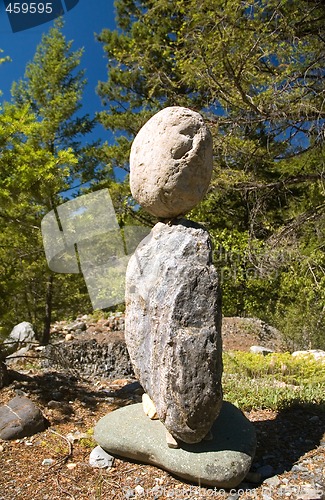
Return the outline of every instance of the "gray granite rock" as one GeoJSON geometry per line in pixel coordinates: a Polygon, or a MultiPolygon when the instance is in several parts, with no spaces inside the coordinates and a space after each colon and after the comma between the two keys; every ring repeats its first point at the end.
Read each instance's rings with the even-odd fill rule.
{"type": "Polygon", "coordinates": [[[175,106],[165,108],[152,117],[140,130],[132,145],[130,157],[130,186],[133,197],[150,213],[160,218],[172,218],[188,212],[201,201],[207,190],[210,182],[213,165],[213,159],[212,136],[202,117],[199,113],[183,107],[175,106]]]}
{"type": "Polygon", "coordinates": [[[97,423],[94,430],[94,438],[101,447],[111,454],[154,465],[166,470],[179,477],[194,483],[222,488],[233,488],[239,485],[250,469],[255,451],[256,443],[255,429],[238,408],[229,403],[224,402],[219,416],[212,427],[212,440],[194,444],[183,444],[177,449],[171,449],[166,445],[164,425],[158,420],[151,420],[144,414],[141,403],[121,408],[108,414],[97,423]]]}
{"type": "Polygon", "coordinates": [[[32,343],[36,342],[36,336],[31,323],[27,322],[23,322],[16,325],[13,329],[9,335],[4,341],[1,347],[0,359],[8,358],[15,353],[15,355],[23,355],[29,350],[32,343]]]}
{"type": "Polygon", "coordinates": [[[46,428],[46,421],[38,407],[30,400],[25,397],[18,396],[10,400],[7,404],[0,407],[0,439],[8,440],[17,439],[35,434],[42,431],[46,428]]]}
{"type": "Polygon", "coordinates": [[[250,347],[250,352],[253,353],[257,354],[261,354],[264,356],[268,355],[269,354],[274,353],[274,350],[262,346],[254,345],[250,347]]]}
{"type": "Polygon", "coordinates": [[[218,276],[212,263],[211,250],[211,243],[208,233],[202,226],[184,219],[180,219],[172,224],[158,223],[147,237],[141,242],[129,263],[126,276],[126,302],[125,337],[132,364],[136,375],[145,391],[154,403],[159,418],[174,437],[184,442],[193,443],[201,441],[209,431],[220,410],[222,399],[221,377],[222,370],[221,321],[221,301],[218,276]]]}
{"type": "Polygon", "coordinates": [[[99,446],[98,446],[94,448],[90,454],[89,459],[89,464],[91,467],[104,469],[102,468],[111,468],[114,462],[114,458],[99,446]]]}

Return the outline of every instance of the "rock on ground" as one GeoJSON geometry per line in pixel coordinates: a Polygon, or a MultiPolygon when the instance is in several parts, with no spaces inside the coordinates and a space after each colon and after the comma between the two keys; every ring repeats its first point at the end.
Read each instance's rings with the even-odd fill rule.
{"type": "Polygon", "coordinates": [[[224,402],[219,416],[212,427],[212,439],[198,444],[183,444],[177,449],[168,448],[165,437],[165,428],[160,421],[149,419],[143,412],[141,404],[132,405],[113,411],[100,420],[94,428],[94,437],[98,444],[109,453],[150,464],[155,465],[172,473],[179,477],[191,482],[221,488],[233,488],[239,485],[250,469],[256,446],[256,439],[254,426],[246,418],[239,409],[229,403],[224,402]]]}
{"type": "Polygon", "coordinates": [[[221,301],[218,277],[211,258],[211,243],[208,233],[203,227],[188,220],[182,219],[171,225],[158,223],[138,247],[128,266],[126,278],[126,303],[125,336],[127,345],[136,376],[155,405],[159,419],[163,422],[170,433],[177,439],[190,443],[201,441],[209,431],[220,410],[222,399],[221,377],[222,373],[221,322],[221,301]]]}
{"type": "Polygon", "coordinates": [[[222,326],[222,330],[223,346],[224,350],[237,350],[248,351],[252,345],[260,345],[278,352],[284,351],[285,347],[281,332],[272,326],[257,318],[229,317],[223,317],[222,326]]]}
{"type": "Polygon", "coordinates": [[[250,352],[253,353],[257,354],[261,354],[265,356],[269,354],[274,353],[274,350],[262,346],[256,345],[254,345],[250,347],[250,352]]]}
{"type": "Polygon", "coordinates": [[[15,353],[15,355],[22,355],[26,353],[29,349],[31,344],[36,341],[36,336],[31,323],[27,322],[22,322],[15,326],[9,335],[4,341],[1,347],[1,359],[15,353]]]}
{"type": "Polygon", "coordinates": [[[18,439],[35,434],[42,431],[46,428],[46,421],[38,407],[26,397],[17,396],[11,400],[7,404],[0,407],[0,438],[6,440],[18,439]]]}
{"type": "Polygon", "coordinates": [[[188,212],[202,200],[208,188],[211,179],[213,164],[212,136],[201,115],[184,107],[173,106],[165,108],[152,117],[140,130],[132,145],[130,157],[130,186],[133,197],[150,213],[161,218],[172,218],[188,212]]]}
{"type": "Polygon", "coordinates": [[[91,335],[84,336],[79,334],[77,338],[73,338],[68,342],[58,342],[46,346],[45,353],[46,358],[43,362],[43,366],[60,368],[60,367],[87,377],[97,376],[115,378],[123,378],[133,376],[133,371],[130,359],[127,350],[123,333],[113,331],[105,334],[91,335]]]}
{"type": "Polygon", "coordinates": [[[98,468],[111,468],[114,462],[114,458],[99,446],[95,447],[90,454],[89,460],[89,464],[91,467],[98,468]]]}
{"type": "Polygon", "coordinates": [[[309,349],[311,350],[300,351],[296,351],[292,353],[293,357],[310,359],[314,359],[316,361],[320,361],[324,363],[325,363],[325,351],[317,349],[309,349]]]}

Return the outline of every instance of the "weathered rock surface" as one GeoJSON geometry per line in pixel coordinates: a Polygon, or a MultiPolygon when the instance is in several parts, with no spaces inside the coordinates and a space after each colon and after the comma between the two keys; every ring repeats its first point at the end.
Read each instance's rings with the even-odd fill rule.
{"type": "Polygon", "coordinates": [[[26,353],[29,349],[32,343],[36,341],[36,336],[31,323],[27,322],[23,322],[16,325],[13,329],[8,337],[4,341],[1,347],[0,359],[3,359],[15,353],[15,355],[22,355],[26,353]]]}
{"type": "Polygon", "coordinates": [[[77,338],[73,338],[68,342],[57,342],[46,346],[44,354],[46,358],[43,362],[43,367],[50,367],[61,368],[86,377],[97,376],[113,378],[123,378],[133,376],[133,370],[125,342],[123,332],[113,332],[84,337],[80,333],[77,338]]]}
{"type": "Polygon", "coordinates": [[[255,428],[238,409],[229,403],[224,402],[219,416],[212,427],[212,439],[198,444],[183,444],[177,449],[168,448],[165,437],[165,428],[159,420],[150,420],[143,412],[142,405],[138,404],[125,407],[112,412],[101,419],[95,427],[94,438],[108,453],[155,465],[191,482],[222,488],[234,488],[243,480],[250,469],[256,446],[255,428]]]}
{"type": "Polygon", "coordinates": [[[154,404],[147,394],[144,393],[142,396],[142,400],[143,410],[146,415],[150,418],[153,419],[157,419],[158,417],[154,404]]]}
{"type": "Polygon", "coordinates": [[[132,145],[130,157],[130,186],[133,197],[150,213],[161,218],[172,218],[188,212],[202,200],[208,188],[211,178],[213,165],[212,136],[201,115],[184,107],[175,106],[163,109],[151,118],[140,130],[132,145]]]}
{"type": "Polygon", "coordinates": [[[250,352],[253,353],[257,354],[261,354],[265,356],[269,354],[274,353],[274,350],[262,346],[256,345],[254,345],[250,347],[250,352]]]}
{"type": "Polygon", "coordinates": [[[46,428],[46,421],[38,407],[26,397],[17,396],[11,400],[7,404],[0,407],[0,438],[5,440],[18,439],[35,434],[42,431],[46,428]]]}
{"type": "Polygon", "coordinates": [[[97,446],[97,447],[93,449],[89,457],[89,464],[91,467],[104,469],[105,468],[111,468],[114,462],[114,458],[99,446],[97,446]]]}
{"type": "Polygon", "coordinates": [[[218,414],[222,403],[221,376],[222,372],[221,321],[221,302],[218,277],[211,260],[211,243],[207,231],[201,226],[183,218],[171,225],[158,223],[147,237],[140,244],[129,262],[126,278],[126,301],[125,338],[135,373],[144,389],[155,405],[159,419],[163,422],[170,433],[177,439],[190,443],[198,442],[205,437],[218,414]]]}

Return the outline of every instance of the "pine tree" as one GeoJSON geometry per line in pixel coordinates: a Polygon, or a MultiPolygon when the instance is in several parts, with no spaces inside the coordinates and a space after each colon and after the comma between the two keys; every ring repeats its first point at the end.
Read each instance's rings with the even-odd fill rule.
{"type": "MultiPolygon", "coordinates": [[[[81,100],[86,82],[84,70],[80,69],[82,50],[72,51],[72,41],[67,42],[63,33],[63,20],[59,18],[55,22],[53,27],[43,37],[37,48],[33,61],[27,65],[24,79],[12,85],[13,102],[19,106],[28,105],[42,125],[38,133],[34,138],[36,147],[59,157],[62,151],[70,151],[74,157],[74,161],[66,163],[66,169],[61,171],[62,186],[61,191],[65,188],[71,188],[73,184],[86,182],[92,180],[98,163],[94,147],[97,144],[83,145],[82,138],[92,131],[96,122],[87,115],[80,116],[77,114],[82,108],[81,100]]],[[[55,200],[47,199],[48,206],[52,207],[55,200]]],[[[50,190],[54,194],[59,192],[56,185],[55,189],[50,190]]]]}
{"type": "MultiPolygon", "coordinates": [[[[205,201],[189,215],[209,227],[217,246],[221,244],[228,248],[228,256],[237,252],[239,262],[225,262],[236,273],[224,287],[226,291],[225,309],[236,314],[259,314],[264,310],[265,319],[286,308],[297,296],[297,289],[292,285],[301,271],[313,279],[313,272],[320,291],[311,300],[321,315],[322,307],[319,302],[324,298],[324,283],[321,277],[325,267],[323,242],[325,210],[324,197],[324,39],[325,6],[320,0],[305,1],[275,0],[155,0],[116,0],[118,31],[104,30],[99,37],[108,60],[108,79],[99,85],[98,92],[106,109],[99,114],[100,123],[116,133],[116,143],[106,147],[107,162],[121,166],[127,171],[130,143],[144,122],[161,108],[172,105],[182,105],[201,112],[209,123],[213,135],[215,164],[211,187],[205,201]],[[317,266],[310,271],[310,241],[317,249],[317,266]],[[247,279],[249,269],[257,270],[261,279],[247,279]],[[295,271],[290,275],[290,263],[304,261],[302,268],[295,264],[295,271]],[[287,254],[292,255],[292,261],[284,261],[287,254]],[[308,227],[310,237],[304,238],[308,227]]],[[[300,297],[312,297],[312,283],[308,283],[300,297]]],[[[302,306],[295,302],[295,310],[302,306]]]]}
{"type": "MultiPolygon", "coordinates": [[[[12,86],[13,103],[4,105],[0,118],[0,141],[2,148],[0,155],[0,223],[3,228],[0,265],[4,271],[0,292],[3,298],[8,294],[6,298],[7,308],[11,306],[11,310],[3,311],[8,323],[22,314],[28,314],[29,319],[39,328],[43,316],[43,330],[41,336],[44,343],[48,342],[53,307],[61,300],[59,287],[66,289],[61,276],[57,276],[58,286],[54,288],[54,273],[49,271],[45,259],[40,231],[40,223],[43,216],[64,201],[62,193],[92,180],[99,165],[95,144],[84,145],[83,137],[92,130],[95,121],[86,116],[79,116],[83,89],[86,83],[84,72],[80,68],[82,50],[72,51],[72,42],[67,42],[62,32],[63,22],[59,19],[42,39],[32,62],[27,65],[25,78],[12,86]]],[[[66,297],[66,306],[73,301],[73,296],[82,285],[79,280],[76,291],[71,283],[71,297],[66,297]]]]}

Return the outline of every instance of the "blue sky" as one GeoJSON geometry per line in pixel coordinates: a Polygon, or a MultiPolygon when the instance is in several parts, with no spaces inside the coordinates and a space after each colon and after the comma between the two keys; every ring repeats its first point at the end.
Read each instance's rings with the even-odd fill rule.
{"type": "MultiPolygon", "coordinates": [[[[85,69],[88,83],[84,93],[82,113],[87,113],[91,115],[102,109],[100,100],[95,91],[98,81],[107,79],[106,61],[102,45],[95,40],[94,33],[100,33],[103,28],[115,28],[115,16],[113,0],[79,0],[76,6],[64,14],[65,25],[64,32],[67,40],[73,40],[73,50],[84,47],[84,54],[80,66],[85,69]]],[[[43,33],[47,31],[53,25],[53,21],[26,30],[13,33],[5,9],[4,2],[0,0],[0,48],[4,51],[1,56],[8,55],[13,61],[0,66],[0,89],[3,93],[1,100],[10,100],[10,89],[13,81],[19,80],[24,74],[26,64],[32,60],[37,46],[40,42],[43,33]]],[[[98,125],[92,137],[110,140],[110,133],[98,125]]]]}

